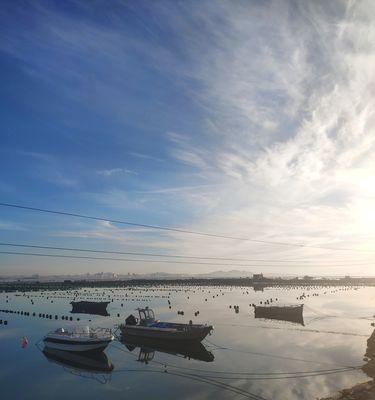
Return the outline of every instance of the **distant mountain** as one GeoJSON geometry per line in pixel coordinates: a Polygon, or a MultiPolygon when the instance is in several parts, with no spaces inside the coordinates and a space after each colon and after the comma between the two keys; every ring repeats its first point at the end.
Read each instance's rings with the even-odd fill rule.
{"type": "Polygon", "coordinates": [[[250,271],[236,270],[232,270],[228,271],[216,271],[208,273],[202,274],[194,275],[194,277],[211,278],[241,278],[252,277],[253,275],[254,274],[250,271]]]}
{"type": "Polygon", "coordinates": [[[204,278],[229,278],[252,277],[253,273],[248,271],[234,270],[229,271],[216,271],[200,274],[188,274],[184,273],[180,274],[176,274],[163,272],[159,272],[148,274],[130,274],[118,277],[125,279],[173,279],[204,278]]]}

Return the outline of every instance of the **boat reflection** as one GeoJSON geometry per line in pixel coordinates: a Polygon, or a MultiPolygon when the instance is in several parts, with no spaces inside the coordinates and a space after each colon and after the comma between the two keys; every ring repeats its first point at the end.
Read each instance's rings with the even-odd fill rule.
{"type": "Polygon", "coordinates": [[[191,359],[206,362],[210,362],[214,361],[214,356],[211,352],[207,350],[203,344],[199,342],[185,343],[176,343],[169,341],[144,338],[141,339],[137,338],[127,338],[126,339],[122,338],[122,342],[129,351],[134,351],[137,347],[139,350],[138,361],[142,362],[146,364],[154,358],[156,352],[165,353],[176,356],[181,356],[187,359],[191,359]]]}
{"type": "Polygon", "coordinates": [[[294,306],[254,306],[254,315],[256,319],[260,318],[265,319],[282,321],[289,322],[297,324],[304,326],[303,311],[303,305],[298,305],[294,306]]]}
{"type": "Polygon", "coordinates": [[[260,291],[261,292],[265,291],[264,290],[267,286],[264,284],[260,284],[254,283],[253,286],[253,290],[256,292],[260,291]]]}
{"type": "Polygon", "coordinates": [[[48,348],[44,348],[43,353],[46,358],[51,362],[59,365],[72,374],[87,378],[93,379],[104,384],[109,382],[111,377],[111,373],[114,367],[112,363],[104,352],[72,352],[48,348]]]}

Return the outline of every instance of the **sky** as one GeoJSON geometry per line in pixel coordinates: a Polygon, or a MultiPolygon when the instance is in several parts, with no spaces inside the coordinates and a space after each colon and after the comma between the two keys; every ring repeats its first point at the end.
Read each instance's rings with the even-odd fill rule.
{"type": "MultiPolygon", "coordinates": [[[[147,273],[159,271],[193,274],[218,270],[240,270],[270,274],[351,275],[375,275],[375,3],[371,1],[204,1],[41,1],[4,0],[0,12],[0,202],[77,213],[107,218],[250,239],[244,240],[217,238],[40,213],[0,206],[0,242],[129,252],[241,259],[248,261],[199,260],[201,264],[182,263],[88,260],[0,254],[0,274],[62,274],[110,271],[117,273],[147,273]]],[[[1,246],[0,251],[82,255],[78,253],[1,246]]]]}

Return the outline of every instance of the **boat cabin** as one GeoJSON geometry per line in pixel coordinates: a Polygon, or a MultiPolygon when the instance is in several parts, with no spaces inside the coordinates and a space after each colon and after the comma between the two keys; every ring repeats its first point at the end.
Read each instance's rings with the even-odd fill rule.
{"type": "Polygon", "coordinates": [[[141,308],[139,308],[137,309],[139,314],[139,324],[142,325],[147,326],[154,323],[155,321],[155,315],[153,310],[147,307],[143,309],[141,308]]]}

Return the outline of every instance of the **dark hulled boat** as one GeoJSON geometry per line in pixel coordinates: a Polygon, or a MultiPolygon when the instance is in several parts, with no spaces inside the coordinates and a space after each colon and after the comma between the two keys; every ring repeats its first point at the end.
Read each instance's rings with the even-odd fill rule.
{"type": "Polygon", "coordinates": [[[191,321],[187,324],[163,322],[155,320],[154,311],[147,307],[143,309],[138,309],[139,315],[139,319],[131,315],[125,320],[125,324],[118,325],[122,335],[125,339],[130,337],[139,338],[147,338],[151,339],[186,342],[193,341],[201,342],[213,329],[212,325],[194,324],[191,321]]]}
{"type": "Polygon", "coordinates": [[[108,312],[107,311],[107,307],[110,302],[100,302],[84,301],[80,301],[76,302],[72,301],[70,304],[72,305],[72,309],[71,313],[91,314],[96,315],[105,316],[109,316],[108,312]]]}
{"type": "Polygon", "coordinates": [[[303,303],[298,305],[282,306],[254,306],[254,312],[255,318],[259,318],[276,320],[290,322],[303,325],[304,327],[303,310],[303,303]]]}

